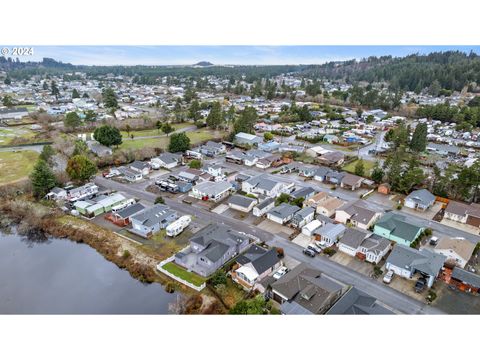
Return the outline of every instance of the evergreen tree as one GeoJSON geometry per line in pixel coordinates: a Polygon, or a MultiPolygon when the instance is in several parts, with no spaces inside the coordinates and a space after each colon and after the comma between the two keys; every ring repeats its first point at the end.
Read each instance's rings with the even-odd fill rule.
{"type": "Polygon", "coordinates": [[[254,126],[256,123],[258,116],[256,111],[253,107],[247,106],[241,113],[237,119],[234,124],[234,133],[236,134],[240,132],[250,133],[254,133],[254,126]]]}
{"type": "Polygon", "coordinates": [[[384,175],[384,171],[383,170],[379,165],[378,160],[375,164],[374,168],[373,168],[371,176],[372,180],[379,184],[382,183],[384,175]]]}
{"type": "Polygon", "coordinates": [[[113,89],[111,88],[105,88],[102,92],[102,96],[103,102],[105,107],[109,109],[115,110],[118,108],[118,104],[117,97],[113,89]]]}
{"type": "Polygon", "coordinates": [[[355,175],[363,177],[364,175],[365,169],[363,159],[360,158],[355,165],[354,171],[355,175]]]}
{"type": "Polygon", "coordinates": [[[72,94],[72,99],[79,98],[80,98],[80,96],[79,92],[75,89],[73,89],[72,94]]]}
{"type": "Polygon", "coordinates": [[[211,128],[212,129],[217,129],[223,122],[223,114],[221,106],[221,104],[217,101],[213,103],[213,104],[209,114],[206,120],[207,126],[211,128]]]}
{"type": "Polygon", "coordinates": [[[43,198],[52,188],[56,186],[56,180],[54,174],[48,165],[43,159],[39,159],[36,164],[30,176],[30,180],[33,188],[33,193],[36,198],[43,198]]]}
{"type": "Polygon", "coordinates": [[[416,152],[421,152],[425,151],[427,143],[427,124],[425,123],[421,123],[416,126],[416,127],[411,140],[410,145],[410,149],[416,152]]]}
{"type": "Polygon", "coordinates": [[[39,158],[48,164],[50,164],[52,158],[55,153],[55,151],[52,147],[52,146],[48,144],[44,146],[41,153],[40,154],[39,158]]]}
{"type": "Polygon", "coordinates": [[[192,101],[190,107],[189,106],[188,117],[191,119],[195,121],[199,120],[201,117],[200,111],[200,107],[199,103],[196,99],[192,101]]]}
{"type": "Polygon", "coordinates": [[[64,119],[64,126],[71,129],[75,129],[81,125],[83,123],[82,122],[79,116],[76,112],[70,112],[68,113],[67,113],[64,119]]]}

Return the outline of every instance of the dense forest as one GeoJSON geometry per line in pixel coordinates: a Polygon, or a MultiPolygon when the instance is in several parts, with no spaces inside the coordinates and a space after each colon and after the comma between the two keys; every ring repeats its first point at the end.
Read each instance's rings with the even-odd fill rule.
{"type": "Polygon", "coordinates": [[[390,56],[372,57],[358,61],[332,62],[318,66],[311,66],[303,71],[304,76],[331,79],[344,80],[348,82],[365,81],[370,83],[377,82],[388,82],[391,89],[421,92],[422,89],[430,87],[438,82],[440,88],[460,91],[465,86],[473,82],[480,84],[480,56],[472,52],[468,54],[457,51],[448,51],[446,52],[436,52],[425,55],[414,54],[404,57],[394,58],[390,56]]]}

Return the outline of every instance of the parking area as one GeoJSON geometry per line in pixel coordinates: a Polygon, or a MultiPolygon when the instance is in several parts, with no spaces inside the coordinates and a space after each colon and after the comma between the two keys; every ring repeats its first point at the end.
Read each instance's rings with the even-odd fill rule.
{"type": "Polygon", "coordinates": [[[306,248],[312,241],[311,237],[301,233],[293,239],[292,242],[304,248],[306,248]]]}
{"type": "Polygon", "coordinates": [[[434,286],[437,294],[437,298],[434,303],[434,306],[449,314],[480,314],[480,296],[466,293],[450,287],[445,283],[441,282],[437,282],[434,286]]]}
{"type": "Polygon", "coordinates": [[[287,238],[292,234],[294,233],[294,229],[279,224],[267,219],[264,220],[257,226],[261,229],[280,236],[287,238]]]}
{"type": "MultiPolygon", "coordinates": [[[[390,284],[387,285],[415,299],[426,303],[425,297],[427,296],[428,291],[426,288],[422,293],[417,293],[414,289],[417,278],[410,279],[406,279],[401,277],[395,274],[390,284]]],[[[386,268],[382,268],[384,274],[378,278],[378,281],[383,282],[383,276],[386,272],[386,268]]]]}
{"type": "Polygon", "coordinates": [[[480,231],[480,229],[477,227],[471,225],[465,224],[447,219],[442,219],[440,222],[441,224],[461,230],[475,235],[479,235],[480,231]]]}
{"type": "Polygon", "coordinates": [[[368,276],[372,276],[373,272],[374,265],[370,263],[363,261],[344,253],[339,251],[337,251],[334,255],[329,258],[338,263],[356,271],[362,274],[368,276]]]}

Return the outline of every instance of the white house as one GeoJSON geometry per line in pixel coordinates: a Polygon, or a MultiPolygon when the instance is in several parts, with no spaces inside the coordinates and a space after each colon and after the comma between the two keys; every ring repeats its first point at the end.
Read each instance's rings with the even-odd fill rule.
{"type": "Polygon", "coordinates": [[[438,244],[434,247],[434,252],[446,256],[447,261],[458,267],[464,268],[472,256],[475,248],[475,244],[463,238],[458,237],[454,238],[448,237],[444,237],[439,240],[438,244]]]}
{"type": "Polygon", "coordinates": [[[269,211],[274,208],[275,204],[275,199],[273,198],[267,197],[267,198],[260,202],[258,205],[254,206],[253,211],[253,215],[257,217],[263,216],[265,214],[269,211]]]}
{"type": "Polygon", "coordinates": [[[265,174],[260,174],[242,182],[242,191],[246,192],[246,193],[263,195],[274,198],[284,192],[289,193],[294,186],[294,183],[286,183],[274,180],[270,178],[265,174]]]}
{"type": "Polygon", "coordinates": [[[229,207],[235,210],[236,210],[247,213],[251,211],[253,208],[258,202],[259,201],[255,198],[251,198],[246,196],[236,194],[236,195],[231,196],[228,201],[228,203],[229,207]]]}
{"type": "Polygon", "coordinates": [[[288,204],[289,203],[283,203],[273,208],[273,209],[267,212],[267,218],[270,220],[283,225],[292,219],[296,212],[297,212],[301,209],[297,206],[288,204]]]}
{"type": "Polygon", "coordinates": [[[217,202],[227,197],[230,193],[233,187],[229,182],[225,181],[213,182],[209,181],[205,181],[193,187],[191,192],[191,196],[198,199],[207,200],[217,202]]]}

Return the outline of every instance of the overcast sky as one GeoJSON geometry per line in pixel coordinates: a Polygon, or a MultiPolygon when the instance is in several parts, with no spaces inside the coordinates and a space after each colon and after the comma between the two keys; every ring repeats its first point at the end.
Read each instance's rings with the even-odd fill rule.
{"type": "Polygon", "coordinates": [[[425,54],[434,51],[457,50],[480,53],[480,46],[34,46],[34,56],[28,56],[20,57],[21,61],[34,60],[41,60],[44,56],[60,61],[80,65],[189,65],[202,61],[208,61],[214,64],[256,64],[260,65],[291,64],[319,64],[330,61],[339,60],[359,59],[364,57],[385,55],[402,56],[414,53],[425,54]]]}

